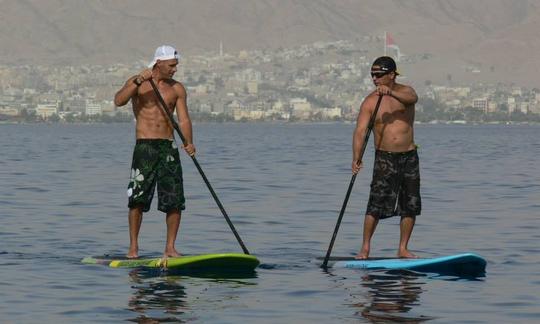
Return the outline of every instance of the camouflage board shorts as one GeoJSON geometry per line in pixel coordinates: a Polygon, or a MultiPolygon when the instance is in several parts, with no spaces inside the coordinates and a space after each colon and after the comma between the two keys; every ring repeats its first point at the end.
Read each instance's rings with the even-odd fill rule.
{"type": "Polygon", "coordinates": [[[386,218],[398,215],[403,216],[415,216],[421,213],[420,181],[419,162],[417,149],[405,152],[391,152],[376,150],[375,157],[373,175],[371,186],[371,190],[368,204],[366,214],[381,218],[386,218]]]}
{"type": "Polygon", "coordinates": [[[173,140],[165,139],[137,139],[133,154],[131,170],[131,176],[127,193],[129,198],[128,207],[131,208],[138,206],[142,206],[144,212],[149,211],[154,194],[155,188],[157,183],[158,195],[158,210],[164,212],[168,212],[174,209],[181,210],[185,210],[185,201],[183,189],[182,167],[180,162],[179,153],[176,144],[173,140]]]}

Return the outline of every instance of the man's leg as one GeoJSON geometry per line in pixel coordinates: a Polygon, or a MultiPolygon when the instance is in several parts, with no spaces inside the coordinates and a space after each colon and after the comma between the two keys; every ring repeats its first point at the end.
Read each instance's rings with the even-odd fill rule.
{"type": "Polygon", "coordinates": [[[410,252],[407,247],[410,238],[414,227],[415,223],[416,216],[402,216],[400,223],[400,238],[399,247],[397,255],[400,258],[417,258],[417,256],[410,252]]]}
{"type": "Polygon", "coordinates": [[[142,206],[137,206],[139,207],[129,208],[128,218],[129,226],[130,246],[127,255],[128,258],[138,258],[138,237],[143,217],[142,206]]]}
{"type": "Polygon", "coordinates": [[[367,259],[369,255],[370,251],[370,245],[371,239],[373,235],[379,220],[379,218],[371,215],[366,215],[365,217],[363,231],[363,240],[362,247],[355,258],[358,259],[367,259]]]}
{"type": "Polygon", "coordinates": [[[166,245],[164,253],[164,257],[177,257],[181,254],[177,252],[175,248],[175,243],[180,224],[181,215],[177,208],[173,210],[168,212],[166,216],[167,234],[167,238],[166,245]]]}

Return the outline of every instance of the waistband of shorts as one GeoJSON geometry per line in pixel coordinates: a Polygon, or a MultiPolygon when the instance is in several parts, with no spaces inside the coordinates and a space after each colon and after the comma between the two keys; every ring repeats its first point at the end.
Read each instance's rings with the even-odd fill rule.
{"type": "Polygon", "coordinates": [[[150,139],[144,138],[146,139],[136,139],[136,144],[155,144],[166,143],[170,143],[174,141],[173,139],[150,139]]]}
{"type": "Polygon", "coordinates": [[[403,156],[411,154],[417,151],[417,148],[414,148],[414,149],[407,151],[400,152],[396,152],[380,150],[376,150],[377,155],[378,154],[382,154],[396,156],[403,156]]]}

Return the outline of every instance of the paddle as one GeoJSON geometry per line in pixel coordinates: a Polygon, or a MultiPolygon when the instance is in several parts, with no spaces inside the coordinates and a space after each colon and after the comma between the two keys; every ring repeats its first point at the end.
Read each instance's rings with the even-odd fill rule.
{"type": "MultiPolygon", "coordinates": [[[[208,188],[216,203],[220,209],[228,224],[245,254],[249,254],[249,252],[242,241],[239,235],[230,219],[225,210],[218,197],[198,162],[195,156],[190,156],[200,174],[208,188]]],[[[167,106],[152,78],[149,79],[149,80],[152,87],[161,104],[162,109],[168,117],[171,123],[181,139],[184,146],[187,145],[186,140],[182,133],[178,124],[174,119],[173,115],[167,108],[167,106]]]]}
{"type": "MultiPolygon", "coordinates": [[[[350,196],[357,174],[353,174],[340,212],[331,241],[330,242],[324,261],[321,267],[326,268],[338,231],[350,196]]],[[[380,94],[373,113],[370,118],[364,139],[364,141],[360,152],[359,161],[361,161],[367,145],[370,135],[372,129],[374,125],[375,120],[382,98],[380,94]]]]}

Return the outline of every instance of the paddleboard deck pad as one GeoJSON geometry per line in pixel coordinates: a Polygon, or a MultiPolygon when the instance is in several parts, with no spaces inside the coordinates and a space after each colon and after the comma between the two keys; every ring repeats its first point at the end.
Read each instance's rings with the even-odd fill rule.
{"type": "Polygon", "coordinates": [[[138,258],[134,259],[111,257],[85,257],[81,262],[85,264],[100,264],[115,268],[153,268],[177,270],[188,271],[218,271],[222,272],[247,271],[253,271],[260,263],[258,259],[251,255],[236,253],[224,253],[220,254],[215,254],[193,255],[177,257],[161,258],[138,258]]]}
{"type": "Polygon", "coordinates": [[[487,261],[478,255],[473,253],[463,253],[459,254],[432,258],[407,259],[397,258],[381,258],[375,259],[359,260],[352,258],[329,258],[334,263],[328,265],[334,268],[344,268],[359,269],[376,270],[380,269],[395,270],[411,270],[421,272],[428,272],[445,274],[464,275],[480,275],[485,274],[487,261]]]}

